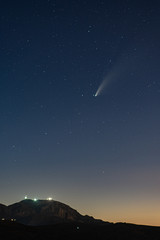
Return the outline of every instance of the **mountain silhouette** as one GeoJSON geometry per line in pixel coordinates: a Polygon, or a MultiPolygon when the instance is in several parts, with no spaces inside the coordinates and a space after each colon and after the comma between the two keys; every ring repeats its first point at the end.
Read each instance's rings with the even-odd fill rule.
{"type": "Polygon", "coordinates": [[[100,220],[95,219],[89,216],[84,216],[79,213],[74,209],[67,205],[58,201],[40,200],[35,201],[30,199],[26,199],[14,204],[7,206],[0,204],[0,239],[11,239],[15,240],[19,239],[30,240],[52,240],[50,239],[59,240],[66,239],[73,240],[71,239],[82,240],[80,239],[87,240],[89,239],[94,240],[154,240],[160,240],[160,227],[156,227],[139,225],[126,223],[111,223],[100,220]]]}
{"type": "Polygon", "coordinates": [[[15,221],[26,225],[46,225],[60,223],[70,222],[89,223],[102,222],[104,221],[94,219],[93,217],[88,216],[84,216],[79,213],[75,210],[69,206],[63,203],[57,201],[51,200],[52,201],[46,200],[39,200],[35,201],[30,199],[26,199],[14,204],[7,206],[0,204],[0,219],[7,220],[15,221]]]}

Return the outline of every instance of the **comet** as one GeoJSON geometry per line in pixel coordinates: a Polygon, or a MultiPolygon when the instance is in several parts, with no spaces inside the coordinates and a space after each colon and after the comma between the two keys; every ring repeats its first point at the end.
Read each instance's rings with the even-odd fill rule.
{"type": "Polygon", "coordinates": [[[111,84],[119,79],[126,70],[127,63],[126,65],[123,59],[123,62],[121,59],[121,61],[117,63],[111,71],[109,71],[109,73],[105,76],[97,90],[94,96],[97,97],[100,95],[103,95],[110,84],[111,84]]]}
{"type": "Polygon", "coordinates": [[[100,95],[104,94],[104,92],[109,85],[114,81],[116,80],[117,76],[117,72],[115,72],[111,71],[103,80],[97,90],[95,94],[95,98],[96,97],[100,95]]]}
{"type": "Polygon", "coordinates": [[[107,86],[109,83],[109,79],[106,77],[102,82],[98,88],[95,94],[95,98],[96,97],[102,94],[104,90],[107,86]]]}

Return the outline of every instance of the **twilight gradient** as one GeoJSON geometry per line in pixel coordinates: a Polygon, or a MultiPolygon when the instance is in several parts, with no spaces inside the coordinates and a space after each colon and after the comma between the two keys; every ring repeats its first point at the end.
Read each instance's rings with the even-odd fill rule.
{"type": "Polygon", "coordinates": [[[49,197],[65,203],[76,209],[82,214],[86,214],[109,221],[125,221],[139,224],[160,225],[160,193],[159,189],[160,181],[160,129],[159,125],[160,121],[160,30],[159,26],[160,18],[159,12],[160,8],[158,1],[136,1],[124,0],[120,1],[48,0],[12,1],[2,0],[0,6],[0,25],[1,33],[0,44],[1,48],[0,61],[0,193],[0,202],[7,205],[20,200],[26,195],[30,198],[45,199],[49,197]],[[104,84],[103,95],[96,91],[107,78],[108,84],[104,84]]]}

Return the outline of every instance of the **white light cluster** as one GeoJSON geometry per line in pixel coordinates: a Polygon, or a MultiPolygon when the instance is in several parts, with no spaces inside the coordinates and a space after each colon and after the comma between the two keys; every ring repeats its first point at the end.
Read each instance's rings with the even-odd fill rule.
{"type": "MultiPolygon", "coordinates": [[[[49,197],[45,200],[52,201],[54,199],[50,197],[49,197]]],[[[36,198],[34,198],[33,201],[35,202],[39,199],[36,198]]],[[[25,200],[28,199],[27,194],[24,198],[25,200]]]]}

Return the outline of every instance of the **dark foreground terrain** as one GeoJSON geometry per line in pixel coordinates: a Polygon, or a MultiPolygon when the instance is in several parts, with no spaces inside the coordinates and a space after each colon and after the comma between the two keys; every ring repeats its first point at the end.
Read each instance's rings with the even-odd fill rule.
{"type": "Polygon", "coordinates": [[[8,239],[15,240],[70,240],[116,240],[160,240],[160,227],[155,227],[138,225],[123,223],[117,223],[115,224],[96,219],[90,216],[85,215],[85,216],[82,215],[74,209],[67,205],[63,203],[55,201],[39,200],[35,201],[30,199],[27,199],[11,205],[7,206],[0,204],[0,240],[4,240],[8,239]]]}
{"type": "Polygon", "coordinates": [[[89,224],[72,222],[73,223],[63,223],[45,226],[28,226],[16,223],[17,222],[4,221],[0,221],[0,239],[3,240],[7,239],[18,240],[22,239],[27,240],[51,240],[49,239],[58,240],[64,239],[69,240],[73,239],[78,240],[82,239],[83,240],[96,240],[127,240],[160,240],[160,227],[155,227],[136,225],[132,224],[118,223],[115,224],[109,223],[100,224],[94,223],[89,224]]]}

